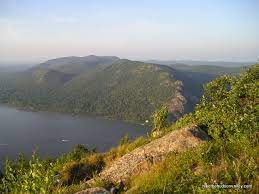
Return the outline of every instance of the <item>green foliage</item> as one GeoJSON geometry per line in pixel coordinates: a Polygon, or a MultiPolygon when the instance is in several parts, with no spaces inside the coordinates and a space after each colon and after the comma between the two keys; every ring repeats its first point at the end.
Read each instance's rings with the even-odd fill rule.
{"type": "Polygon", "coordinates": [[[84,160],[78,161],[68,162],[64,164],[60,172],[60,176],[62,184],[67,185],[76,184],[80,182],[80,181],[87,180],[91,178],[96,174],[103,168],[104,164],[103,158],[101,155],[97,154],[95,154],[83,159],[84,160]]]}
{"type": "Polygon", "coordinates": [[[94,181],[93,185],[90,186],[95,187],[99,187],[104,188],[108,190],[110,190],[110,188],[115,184],[113,183],[112,183],[107,180],[99,178],[96,178],[95,183],[94,181]]]}
{"type": "Polygon", "coordinates": [[[53,163],[46,163],[46,161],[40,160],[36,154],[33,154],[31,160],[27,161],[21,156],[16,164],[9,160],[6,160],[4,174],[0,186],[0,192],[7,193],[50,193],[51,190],[55,183],[55,174],[53,170],[53,163]]]}
{"type": "Polygon", "coordinates": [[[61,188],[65,183],[70,184],[70,178],[65,179],[65,175],[70,175],[74,178],[74,182],[77,183],[82,179],[86,179],[85,175],[92,176],[101,169],[104,164],[102,156],[96,154],[92,151],[90,151],[82,146],[78,144],[69,154],[65,154],[54,160],[52,159],[40,159],[36,153],[32,155],[32,159],[28,160],[21,154],[16,162],[10,160],[6,160],[5,168],[3,174],[3,176],[0,181],[0,192],[7,193],[50,193],[56,188],[63,189],[61,188]],[[83,168],[82,174],[75,175],[77,169],[82,170],[83,168]]]}
{"type": "Polygon", "coordinates": [[[178,120],[173,124],[165,129],[165,132],[170,132],[186,126],[190,124],[196,124],[196,121],[192,113],[188,113],[190,114],[185,114],[183,117],[178,120]]]}
{"type": "Polygon", "coordinates": [[[168,113],[169,115],[168,107],[164,105],[163,105],[160,110],[156,111],[153,115],[152,117],[153,119],[153,127],[155,131],[159,131],[164,128],[168,126],[169,122],[168,124],[168,113]]]}
{"type": "Polygon", "coordinates": [[[197,120],[200,125],[206,125],[209,129],[209,134],[215,139],[235,140],[235,138],[239,138],[242,136],[251,134],[259,129],[258,122],[258,118],[259,104],[258,106],[259,92],[258,88],[259,86],[259,65],[256,65],[250,69],[239,77],[233,77],[225,76],[218,78],[210,83],[205,87],[205,91],[204,95],[200,104],[196,109],[195,116],[197,120]]]}
{"type": "Polygon", "coordinates": [[[80,145],[76,145],[72,151],[65,155],[68,159],[69,160],[78,161],[86,155],[88,155],[94,152],[92,151],[91,151],[85,147],[79,144],[80,145]]]}

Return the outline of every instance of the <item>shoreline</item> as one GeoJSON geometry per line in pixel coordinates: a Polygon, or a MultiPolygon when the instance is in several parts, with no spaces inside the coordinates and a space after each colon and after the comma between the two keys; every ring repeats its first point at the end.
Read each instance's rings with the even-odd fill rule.
{"type": "Polygon", "coordinates": [[[148,127],[152,127],[150,126],[152,125],[145,123],[145,121],[142,122],[133,120],[128,120],[118,119],[113,117],[105,116],[101,116],[97,114],[91,113],[85,113],[77,114],[69,112],[60,111],[42,110],[38,110],[27,107],[21,107],[8,103],[0,103],[0,106],[3,106],[16,109],[16,110],[28,112],[46,113],[53,114],[58,114],[66,116],[79,117],[77,118],[88,117],[92,118],[103,119],[113,121],[123,122],[129,124],[139,125],[148,127]]]}

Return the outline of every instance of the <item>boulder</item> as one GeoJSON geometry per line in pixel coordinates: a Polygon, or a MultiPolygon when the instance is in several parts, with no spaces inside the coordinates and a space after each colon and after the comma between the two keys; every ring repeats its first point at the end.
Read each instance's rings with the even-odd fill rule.
{"type": "MultiPolygon", "coordinates": [[[[106,167],[97,177],[110,182],[117,183],[122,181],[126,181],[129,177],[143,172],[144,171],[149,169],[151,165],[155,163],[163,160],[169,153],[174,152],[182,152],[192,147],[194,147],[210,139],[207,134],[196,125],[191,125],[172,132],[145,145],[138,148],[116,160],[109,166],[106,167]]],[[[90,185],[96,181],[93,179],[88,181],[89,185],[90,185]]]]}

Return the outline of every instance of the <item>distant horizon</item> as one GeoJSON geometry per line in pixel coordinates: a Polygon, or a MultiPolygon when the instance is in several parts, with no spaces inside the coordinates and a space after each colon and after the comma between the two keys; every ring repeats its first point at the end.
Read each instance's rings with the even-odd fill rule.
{"type": "Polygon", "coordinates": [[[110,55],[101,54],[101,55],[97,54],[89,53],[91,54],[81,55],[64,55],[49,57],[41,57],[41,59],[35,60],[1,60],[1,57],[0,60],[0,65],[4,64],[5,63],[10,65],[21,64],[32,64],[32,65],[36,63],[36,64],[44,62],[49,60],[66,57],[85,57],[90,55],[101,56],[113,56],[117,57],[121,59],[126,59],[138,61],[182,61],[197,61],[216,62],[225,62],[244,63],[254,63],[259,61],[259,56],[258,54],[258,58],[252,59],[241,60],[229,59],[201,59],[181,58],[157,58],[153,57],[149,58],[142,58],[128,57],[124,57],[117,55],[112,54],[110,55]]]}
{"type": "Polygon", "coordinates": [[[42,63],[47,61],[50,60],[62,58],[71,57],[85,57],[93,55],[98,57],[107,56],[112,56],[117,57],[121,59],[126,59],[134,61],[161,61],[165,62],[170,61],[186,61],[205,62],[227,62],[232,63],[230,62],[237,63],[254,63],[258,62],[259,59],[255,60],[211,60],[193,59],[169,59],[152,58],[142,59],[130,58],[122,57],[115,55],[100,55],[90,54],[88,55],[78,56],[72,55],[56,57],[43,59],[35,61],[21,61],[19,60],[15,61],[9,60],[11,61],[1,61],[0,59],[0,65],[6,64],[9,65],[17,65],[26,64],[30,65],[42,63]]]}
{"type": "Polygon", "coordinates": [[[77,56],[64,56],[56,57],[45,59],[34,61],[1,61],[0,59],[0,66],[8,66],[6,65],[15,66],[25,65],[29,66],[38,65],[38,64],[46,62],[46,61],[56,59],[70,57],[85,57],[93,55],[99,57],[106,56],[110,56],[117,57],[121,59],[126,59],[134,61],[138,61],[149,62],[153,61],[168,62],[172,61],[173,62],[211,62],[211,63],[215,62],[236,63],[244,63],[249,64],[256,63],[259,61],[257,60],[253,61],[251,60],[241,61],[237,61],[231,60],[233,61],[227,60],[212,60],[186,59],[162,59],[156,58],[144,59],[128,58],[122,57],[115,55],[103,55],[87,54],[89,55],[77,56]]]}

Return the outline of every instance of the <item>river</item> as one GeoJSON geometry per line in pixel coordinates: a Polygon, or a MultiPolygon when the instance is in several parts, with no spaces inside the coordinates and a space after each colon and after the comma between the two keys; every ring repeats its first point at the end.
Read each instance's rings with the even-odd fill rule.
{"type": "Polygon", "coordinates": [[[56,113],[40,112],[29,112],[5,106],[0,106],[0,161],[3,162],[6,157],[12,158],[12,159],[16,158],[19,153],[23,153],[27,156],[30,156],[35,149],[42,157],[50,156],[55,157],[63,153],[70,151],[75,145],[80,144],[84,145],[90,148],[95,148],[99,151],[106,151],[110,148],[117,145],[119,141],[124,135],[128,133],[130,138],[134,138],[141,135],[146,135],[148,131],[148,127],[140,125],[131,124],[120,121],[108,120],[103,118],[84,116],[73,116],[56,113]]]}

